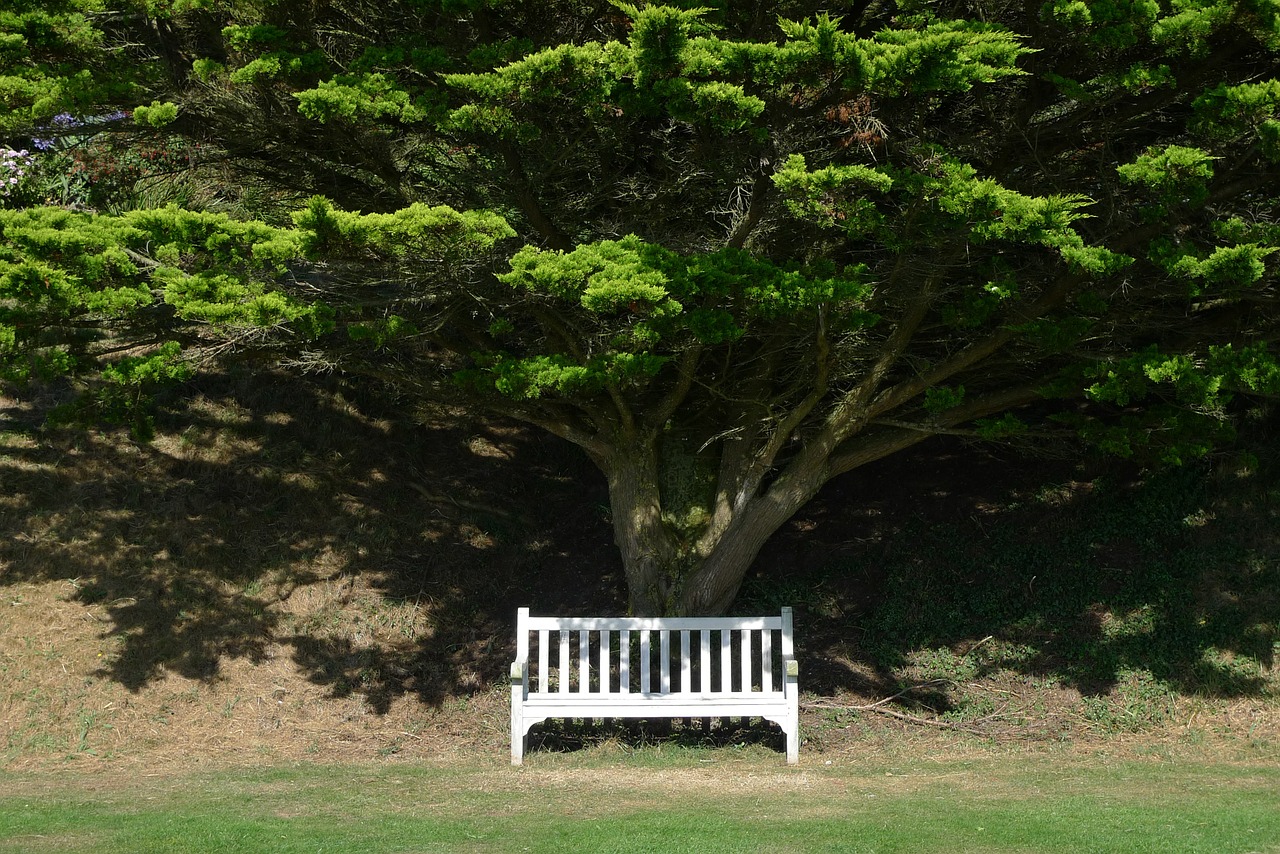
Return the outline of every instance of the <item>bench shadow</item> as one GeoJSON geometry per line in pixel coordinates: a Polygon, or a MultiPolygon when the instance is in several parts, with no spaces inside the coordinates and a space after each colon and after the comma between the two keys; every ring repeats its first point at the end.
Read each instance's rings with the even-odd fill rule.
{"type": "Polygon", "coordinates": [[[535,753],[569,753],[610,748],[626,751],[635,751],[655,746],[680,750],[709,749],[740,749],[755,747],[775,751],[785,758],[786,738],[779,726],[763,719],[713,718],[692,720],[680,719],[595,719],[590,721],[553,719],[536,724],[530,731],[526,758],[535,753]]]}

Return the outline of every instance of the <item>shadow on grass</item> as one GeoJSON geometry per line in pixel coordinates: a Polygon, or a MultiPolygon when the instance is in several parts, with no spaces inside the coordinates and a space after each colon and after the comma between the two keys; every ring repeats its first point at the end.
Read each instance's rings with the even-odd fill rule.
{"type": "Polygon", "coordinates": [[[57,580],[69,582],[74,600],[92,606],[118,650],[98,674],[137,692],[168,672],[199,680],[218,680],[222,661],[237,656],[260,662],[272,645],[286,645],[311,679],[341,697],[360,691],[375,711],[385,711],[397,696],[412,695],[429,704],[480,689],[506,671],[516,607],[616,611],[620,601],[601,481],[587,462],[557,441],[508,424],[475,424],[443,412],[421,425],[409,413],[376,410],[354,389],[288,379],[207,378],[192,391],[193,405],[160,421],[157,441],[142,446],[116,434],[37,429],[17,419],[1,420],[0,584],[57,580]],[[378,633],[352,630],[341,611],[344,588],[376,593],[364,617],[373,627],[381,605],[411,602],[418,622],[378,633]],[[291,609],[294,592],[320,587],[334,591],[335,601],[291,609]]]}
{"type": "MultiPolygon", "coordinates": [[[[743,600],[758,609],[772,610],[785,599],[799,607],[800,637],[817,666],[806,669],[807,688],[823,694],[845,689],[881,697],[901,689],[903,668],[964,680],[1006,670],[1063,684],[1089,696],[1106,694],[1138,670],[1181,693],[1223,697],[1257,695],[1268,691],[1280,641],[1280,465],[1274,451],[1259,465],[1193,466],[1145,476],[1126,466],[1109,463],[1101,474],[1073,461],[1032,461],[1003,458],[958,442],[940,442],[931,454],[881,462],[834,482],[761,556],[757,577],[745,587],[743,600]],[[859,512],[841,510],[861,497],[859,512]]],[[[905,703],[948,712],[947,697],[937,694],[904,697],[905,703]]],[[[1263,438],[1274,434],[1274,424],[1257,430],[1263,438]]]]}
{"type": "MultiPolygon", "coordinates": [[[[192,389],[194,404],[168,416],[152,444],[72,430],[42,432],[0,419],[0,584],[63,579],[79,602],[96,607],[119,651],[98,674],[138,692],[168,672],[212,682],[228,658],[260,660],[282,645],[312,681],[338,697],[360,694],[378,714],[406,695],[432,705],[501,683],[512,655],[514,609],[527,604],[537,613],[621,613],[625,599],[600,476],[575,450],[556,439],[501,422],[475,423],[445,412],[418,418],[335,382],[308,384],[289,379],[221,377],[192,389]],[[299,591],[321,589],[331,600],[294,608],[299,591]]],[[[775,613],[779,605],[796,605],[804,690],[822,694],[848,689],[874,697],[896,693],[921,650],[943,650],[970,679],[1000,669],[1057,680],[1089,695],[1109,692],[1130,670],[1143,669],[1180,691],[1233,697],[1265,690],[1260,668],[1273,667],[1280,611],[1280,502],[1269,470],[1235,481],[1191,468],[1145,479],[1115,471],[1097,477],[1074,463],[1005,459],[953,442],[939,442],[909,456],[883,461],[835,481],[767,546],[737,606],[740,613],[775,613]]],[[[947,692],[925,689],[902,697],[904,706],[947,711],[947,692]]],[[[579,735],[547,729],[548,746],[572,744],[579,735]]],[[[697,732],[699,738],[746,738],[732,728],[697,732]]]]}
{"type": "Polygon", "coordinates": [[[537,724],[530,732],[529,752],[567,753],[611,743],[631,748],[638,748],[658,743],[677,748],[725,748],[758,746],[785,754],[786,746],[785,735],[777,725],[757,719],[717,719],[691,720],[625,720],[613,719],[585,722],[574,722],[552,719],[537,724]]]}

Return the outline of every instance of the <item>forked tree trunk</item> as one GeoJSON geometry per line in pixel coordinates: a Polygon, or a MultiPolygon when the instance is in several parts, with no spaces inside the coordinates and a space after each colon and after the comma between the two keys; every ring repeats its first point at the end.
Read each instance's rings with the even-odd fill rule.
{"type": "MultiPolygon", "coordinates": [[[[710,522],[699,531],[678,530],[664,519],[659,472],[660,459],[654,443],[638,443],[593,457],[608,479],[616,542],[621,552],[628,586],[630,611],[637,616],[720,615],[732,605],[746,575],[766,542],[833,477],[900,451],[928,438],[930,432],[903,428],[883,430],[856,445],[846,445],[835,455],[837,441],[814,441],[786,463],[774,478],[763,484],[751,480],[750,472],[733,470],[744,457],[725,460],[710,522]]],[[[958,410],[957,420],[968,418],[974,413],[958,410]]]]}
{"type": "Polygon", "coordinates": [[[729,524],[718,537],[697,568],[690,573],[678,597],[675,612],[684,615],[720,615],[731,606],[737,595],[745,577],[765,544],[794,514],[817,494],[826,479],[822,472],[814,470],[795,472],[776,481],[762,494],[749,498],[733,516],[729,524]]]}
{"type": "Polygon", "coordinates": [[[714,537],[705,537],[697,545],[684,541],[663,519],[655,456],[651,453],[634,452],[614,459],[607,471],[615,537],[622,556],[629,595],[629,610],[636,616],[721,615],[733,602],[748,571],[768,539],[817,493],[825,479],[817,470],[780,478],[761,494],[745,498],[714,537]]]}

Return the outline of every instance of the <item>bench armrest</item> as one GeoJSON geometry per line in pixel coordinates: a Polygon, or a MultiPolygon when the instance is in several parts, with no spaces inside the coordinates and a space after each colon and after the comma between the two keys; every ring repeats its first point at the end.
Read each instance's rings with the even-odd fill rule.
{"type": "Polygon", "coordinates": [[[524,686],[526,681],[527,667],[526,663],[521,661],[515,661],[510,666],[510,684],[513,686],[524,686]]]}
{"type": "Polygon", "coordinates": [[[785,662],[785,675],[790,680],[798,679],[799,671],[799,664],[797,660],[793,659],[787,659],[785,662]]]}

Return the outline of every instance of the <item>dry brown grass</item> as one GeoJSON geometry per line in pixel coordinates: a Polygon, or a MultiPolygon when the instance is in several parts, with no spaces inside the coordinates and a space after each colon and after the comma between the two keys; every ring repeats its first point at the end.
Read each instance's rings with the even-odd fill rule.
{"type": "MultiPolygon", "coordinates": [[[[0,768],[101,766],[157,772],[200,765],[387,759],[504,761],[509,710],[502,678],[510,654],[512,614],[519,604],[547,612],[619,611],[622,594],[598,475],[575,454],[553,441],[504,424],[475,425],[442,411],[416,426],[401,414],[355,404],[348,390],[226,378],[209,384],[185,414],[167,419],[153,444],[139,445],[118,434],[33,430],[29,412],[0,401],[0,768]]],[[[836,616],[801,664],[810,686],[823,693],[804,715],[805,763],[980,756],[1002,750],[1153,755],[1203,751],[1248,762],[1280,744],[1280,715],[1272,697],[1180,698],[1166,726],[1127,735],[1101,732],[1080,714],[1080,692],[1007,672],[988,673],[950,691],[991,697],[994,714],[962,733],[865,712],[847,715],[818,705],[865,706],[912,672],[879,673],[835,632],[850,624],[836,616]]],[[[584,736],[600,750],[631,749],[619,731],[603,728],[584,736]]],[[[852,543],[876,515],[848,508],[852,543]]],[[[679,772],[691,788],[705,784],[696,773],[679,772]]],[[[769,557],[785,569],[785,542],[769,557]]],[[[553,777],[526,780],[553,786],[553,777]]]]}

